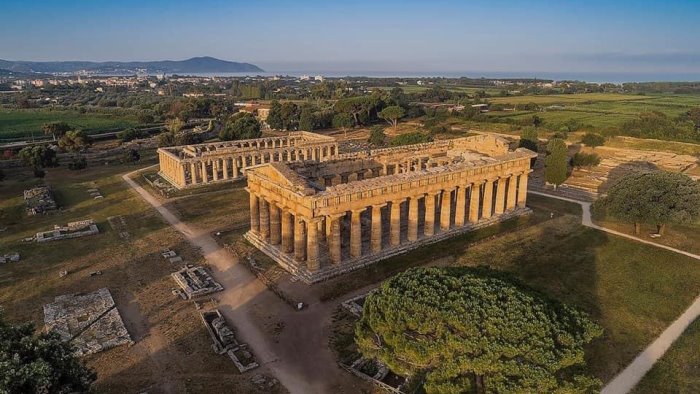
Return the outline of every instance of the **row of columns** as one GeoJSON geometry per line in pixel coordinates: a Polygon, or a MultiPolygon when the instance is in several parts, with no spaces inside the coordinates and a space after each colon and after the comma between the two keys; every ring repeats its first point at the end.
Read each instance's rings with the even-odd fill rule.
{"type": "Polygon", "coordinates": [[[363,257],[363,224],[370,227],[369,241],[369,252],[373,254],[381,252],[385,246],[384,239],[384,226],[389,225],[387,243],[391,247],[399,246],[404,242],[414,242],[422,238],[434,236],[438,232],[443,232],[491,218],[525,205],[527,189],[528,172],[450,187],[437,191],[397,198],[387,202],[324,217],[307,218],[293,213],[291,209],[250,193],[251,230],[266,242],[293,256],[298,264],[305,264],[309,271],[319,270],[321,263],[321,247],[325,246],[330,264],[340,264],[343,259],[344,228],[349,231],[349,243],[346,250],[352,259],[363,257]],[[407,218],[405,227],[402,216],[407,218]],[[421,223],[423,232],[419,233],[421,223]]]}
{"type": "Polygon", "coordinates": [[[184,162],[167,156],[166,160],[161,159],[161,170],[181,187],[202,184],[224,180],[236,179],[242,177],[247,168],[255,165],[276,162],[287,162],[308,160],[323,161],[337,154],[337,147],[332,145],[318,147],[282,149],[277,151],[253,153],[196,159],[191,158],[184,162]]]}

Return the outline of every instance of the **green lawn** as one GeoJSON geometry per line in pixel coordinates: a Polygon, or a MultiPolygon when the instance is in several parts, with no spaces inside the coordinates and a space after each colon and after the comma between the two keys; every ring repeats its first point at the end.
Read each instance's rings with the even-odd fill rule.
{"type": "Polygon", "coordinates": [[[135,117],[131,116],[103,113],[88,113],[82,114],[76,111],[61,111],[39,110],[32,109],[24,110],[18,110],[0,109],[0,139],[5,138],[22,138],[34,136],[39,137],[43,136],[42,125],[49,122],[61,121],[67,123],[75,128],[82,129],[89,133],[97,133],[110,130],[130,127],[138,125],[135,117]]]}
{"type": "Polygon", "coordinates": [[[684,333],[673,345],[669,350],[654,366],[634,389],[632,393],[637,394],[696,393],[700,392],[700,337],[700,318],[690,325],[684,333]]]}

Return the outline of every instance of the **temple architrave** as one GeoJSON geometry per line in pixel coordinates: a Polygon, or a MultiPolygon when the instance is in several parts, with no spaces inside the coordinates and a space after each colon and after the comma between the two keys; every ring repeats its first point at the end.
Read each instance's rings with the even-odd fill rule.
{"type": "Polygon", "coordinates": [[[199,144],[162,148],[158,149],[160,169],[159,174],[174,186],[180,189],[217,182],[226,182],[243,178],[247,169],[252,166],[267,163],[305,161],[303,160],[323,161],[331,159],[338,155],[338,142],[333,138],[313,133],[300,131],[291,133],[287,136],[199,144]]]}
{"type": "Polygon", "coordinates": [[[480,135],[470,137],[399,147],[336,155],[321,161],[286,162],[276,161],[247,168],[248,190],[250,197],[250,230],[244,237],[287,270],[307,283],[317,282],[439,240],[531,212],[526,206],[527,185],[531,159],[537,154],[522,147],[510,152],[507,140],[491,136],[480,135]]]}

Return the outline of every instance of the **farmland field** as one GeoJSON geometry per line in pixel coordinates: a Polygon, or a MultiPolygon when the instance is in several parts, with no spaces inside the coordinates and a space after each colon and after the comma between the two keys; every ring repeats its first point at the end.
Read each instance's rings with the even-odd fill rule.
{"type": "Polygon", "coordinates": [[[700,106],[700,97],[680,95],[636,95],[605,93],[590,93],[588,94],[542,95],[499,97],[488,99],[492,104],[514,105],[517,111],[489,111],[488,116],[504,119],[524,120],[529,119],[535,114],[544,120],[546,128],[547,123],[555,126],[570,119],[576,119],[584,125],[596,128],[617,128],[624,122],[636,118],[639,113],[646,111],[659,111],[674,119],[694,107],[700,106]],[[544,107],[544,111],[530,111],[518,110],[518,105],[532,103],[544,107]],[[555,108],[546,108],[550,106],[558,106],[555,108]]]}
{"type": "Polygon", "coordinates": [[[76,111],[23,110],[14,110],[2,109],[0,112],[0,139],[8,138],[23,138],[32,136],[37,137],[43,136],[42,125],[49,122],[61,121],[67,123],[75,128],[82,129],[89,133],[97,133],[122,128],[131,127],[138,124],[134,116],[102,113],[87,113],[83,114],[76,111]]]}

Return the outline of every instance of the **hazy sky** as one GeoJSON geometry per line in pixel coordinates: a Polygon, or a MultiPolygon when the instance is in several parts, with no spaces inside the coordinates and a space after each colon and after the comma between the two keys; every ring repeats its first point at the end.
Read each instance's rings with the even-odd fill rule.
{"type": "Polygon", "coordinates": [[[195,56],[212,56],[226,60],[252,62],[269,71],[313,69],[335,71],[561,71],[584,72],[700,72],[700,0],[682,1],[565,1],[444,1],[440,0],[408,1],[357,0],[331,1],[298,0],[294,1],[211,1],[205,0],[177,1],[88,0],[80,1],[0,0],[0,58],[10,60],[142,60],[183,59],[195,56]]]}

